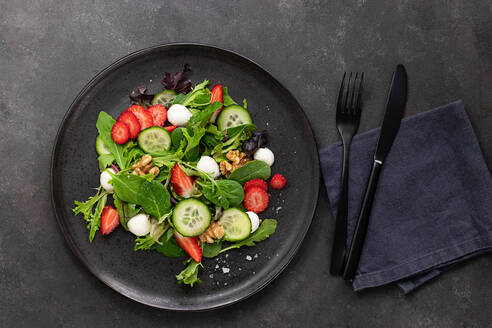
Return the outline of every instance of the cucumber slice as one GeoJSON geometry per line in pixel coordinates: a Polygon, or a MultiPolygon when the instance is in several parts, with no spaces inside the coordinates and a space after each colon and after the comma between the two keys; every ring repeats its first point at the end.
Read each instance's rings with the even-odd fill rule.
{"type": "Polygon", "coordinates": [[[172,218],[174,227],[181,235],[189,237],[197,236],[204,232],[209,226],[211,222],[211,215],[210,211],[206,205],[197,199],[189,198],[179,202],[174,209],[172,218]]]}
{"type": "Polygon", "coordinates": [[[160,104],[167,108],[171,105],[174,99],[177,94],[174,90],[165,90],[161,92],[157,94],[156,94],[152,100],[152,105],[160,104]]]}
{"type": "Polygon", "coordinates": [[[139,145],[141,149],[147,153],[156,153],[162,151],[166,151],[170,149],[171,145],[171,137],[168,131],[161,127],[155,126],[146,129],[140,132],[137,140],[139,145]]]}
{"type": "Polygon", "coordinates": [[[223,226],[225,234],[224,236],[225,240],[232,242],[243,240],[249,236],[251,231],[251,221],[246,213],[236,208],[229,208],[223,212],[223,214],[219,221],[219,223],[223,226]]]}
{"type": "Polygon", "coordinates": [[[107,146],[104,143],[102,137],[98,134],[96,138],[95,144],[96,152],[100,155],[109,154],[111,153],[107,146]]]}
{"type": "Polygon", "coordinates": [[[221,131],[237,126],[245,124],[252,124],[252,120],[247,110],[242,107],[238,105],[231,105],[221,110],[221,111],[217,120],[218,129],[221,131]]]}

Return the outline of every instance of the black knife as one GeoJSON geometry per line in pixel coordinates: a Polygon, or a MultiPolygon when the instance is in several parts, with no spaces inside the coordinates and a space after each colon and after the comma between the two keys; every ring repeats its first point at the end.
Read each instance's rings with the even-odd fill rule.
{"type": "Polygon", "coordinates": [[[367,185],[364,197],[357,221],[348,256],[343,276],[344,280],[353,280],[357,269],[367,230],[373,201],[377,187],[378,179],[386,157],[390,150],[399,129],[401,120],[403,116],[407,99],[407,74],[403,65],[399,64],[396,68],[395,72],[393,76],[387,102],[385,114],[378,141],[371,172],[367,185]]]}

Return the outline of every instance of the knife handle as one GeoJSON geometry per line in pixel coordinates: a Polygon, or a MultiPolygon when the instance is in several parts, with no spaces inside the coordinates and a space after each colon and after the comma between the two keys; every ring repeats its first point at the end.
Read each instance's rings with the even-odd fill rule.
{"type": "Polygon", "coordinates": [[[380,161],[374,160],[371,172],[361,208],[355,229],[350,248],[343,276],[343,280],[353,280],[358,266],[367,230],[373,201],[376,190],[379,177],[383,163],[380,161]]]}

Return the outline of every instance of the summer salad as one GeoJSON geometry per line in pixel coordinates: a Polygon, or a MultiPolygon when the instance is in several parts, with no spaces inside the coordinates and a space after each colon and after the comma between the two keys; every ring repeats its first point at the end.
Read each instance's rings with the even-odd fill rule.
{"type": "Polygon", "coordinates": [[[257,130],[248,111],[246,98],[240,105],[229,96],[227,87],[217,84],[210,89],[208,79],[194,86],[186,76],[190,69],[186,64],[181,72],[174,74],[166,73],[162,83],[165,89],[156,94],[148,94],[146,86],[142,86],[130,93],[131,104],[116,120],[104,111],[100,111],[96,125],[98,133],[95,142],[100,172],[100,185],[94,195],[84,202],[75,201],[74,213],[83,215],[89,231],[89,242],[93,241],[99,229],[104,237],[120,226],[135,236],[134,251],[155,251],[172,258],[190,257],[184,263],[185,269],[176,276],[178,283],[191,286],[201,282],[197,273],[202,265],[202,257],[213,258],[226,251],[244,246],[253,246],[266,239],[275,232],[277,221],[273,219],[260,219],[259,214],[267,209],[269,203],[268,182],[272,189],[283,189],[287,180],[279,173],[270,178],[275,155],[267,146],[267,132],[257,130]]]}

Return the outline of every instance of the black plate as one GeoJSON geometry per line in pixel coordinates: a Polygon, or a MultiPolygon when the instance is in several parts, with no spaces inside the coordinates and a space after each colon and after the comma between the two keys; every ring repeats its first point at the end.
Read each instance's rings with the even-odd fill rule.
{"type": "Polygon", "coordinates": [[[274,279],[290,262],[303,240],[311,222],[317,200],[319,184],[319,165],[314,137],[302,108],[289,91],[266,71],[250,60],[232,52],[210,46],[191,44],[170,44],[145,49],[126,56],[102,71],[82,90],[68,110],[59,129],[53,152],[51,177],[52,201],[61,230],[74,253],[95,276],[118,292],[134,300],[152,306],[171,310],[196,311],[216,308],[231,304],[254,294],[274,279]],[[278,219],[277,232],[256,247],[247,247],[229,252],[215,259],[204,259],[200,275],[203,283],[193,288],[177,285],[175,275],[183,269],[182,259],[167,258],[156,252],[133,252],[133,236],[120,227],[107,237],[102,237],[99,232],[91,245],[88,240],[88,232],[81,216],[75,217],[71,210],[74,200],[87,200],[99,183],[99,174],[94,142],[97,131],[95,125],[99,111],[103,110],[116,117],[129,106],[129,91],[145,83],[152,92],[162,90],[160,82],[165,71],[178,72],[185,63],[191,64],[190,78],[194,84],[209,78],[212,84],[219,83],[228,86],[231,96],[238,101],[245,97],[254,122],[260,129],[267,129],[270,137],[269,145],[276,157],[272,172],[284,174],[289,183],[283,191],[271,191],[270,206],[260,217],[278,219]],[[230,268],[226,275],[221,268],[230,268]],[[247,255],[252,257],[251,261],[246,260],[247,255]]]}

